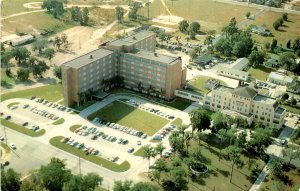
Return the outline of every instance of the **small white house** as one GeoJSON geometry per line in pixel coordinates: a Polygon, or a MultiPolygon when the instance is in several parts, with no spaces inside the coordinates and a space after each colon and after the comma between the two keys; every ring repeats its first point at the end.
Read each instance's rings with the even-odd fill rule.
{"type": "Polygon", "coordinates": [[[279,72],[272,72],[269,74],[268,81],[275,84],[287,86],[286,85],[293,82],[293,78],[288,76],[283,73],[279,72]]]}
{"type": "Polygon", "coordinates": [[[25,36],[21,36],[17,38],[10,40],[9,44],[12,46],[16,46],[24,44],[30,41],[34,40],[34,36],[32,35],[23,35],[25,36]]]}

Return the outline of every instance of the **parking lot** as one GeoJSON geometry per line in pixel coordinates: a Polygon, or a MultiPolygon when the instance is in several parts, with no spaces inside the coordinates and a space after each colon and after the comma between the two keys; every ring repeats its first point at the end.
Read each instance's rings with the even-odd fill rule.
{"type": "MultiPolygon", "coordinates": [[[[36,137],[35,139],[49,146],[49,141],[54,137],[62,136],[66,139],[61,139],[61,143],[70,145],[75,148],[92,155],[98,156],[102,158],[118,164],[128,161],[131,165],[138,164],[142,164],[143,160],[141,157],[135,156],[132,154],[145,144],[155,144],[150,141],[153,137],[131,128],[115,123],[99,121],[89,121],[81,115],[77,115],[67,108],[62,109],[62,106],[58,105],[54,106],[55,103],[48,103],[44,100],[42,101],[37,98],[32,99],[14,98],[0,103],[0,108],[3,113],[2,117],[12,116],[9,121],[22,125],[22,123],[27,122],[24,128],[32,128],[33,126],[37,126],[41,129],[45,129],[46,133],[40,137],[36,137]],[[62,118],[65,120],[63,124],[53,125],[53,122],[62,118]],[[8,105],[14,102],[20,102],[13,108],[8,108],[8,105]],[[77,125],[72,132],[69,127],[77,125]]],[[[142,111],[166,120],[168,122],[156,130],[157,133],[160,129],[165,128],[179,115],[181,111],[177,111],[147,102],[148,101],[137,98],[139,105],[135,107],[142,111]]],[[[99,108],[103,107],[116,100],[119,100],[123,97],[113,96],[104,101],[96,103],[95,106],[91,106],[91,109],[88,109],[90,115],[93,111],[93,107],[99,108]]],[[[184,120],[188,120],[188,113],[183,113],[186,115],[184,120]]],[[[133,105],[132,101],[124,104],[133,105]]],[[[20,146],[16,144],[17,152],[20,146]]],[[[166,131],[165,129],[161,131],[166,131]]]]}

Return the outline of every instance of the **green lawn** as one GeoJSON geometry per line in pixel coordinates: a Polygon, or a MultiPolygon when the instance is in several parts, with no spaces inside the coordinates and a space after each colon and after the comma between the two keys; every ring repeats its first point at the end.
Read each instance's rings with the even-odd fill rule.
{"type": "Polygon", "coordinates": [[[78,128],[82,126],[78,124],[77,124],[76,125],[72,125],[69,129],[72,133],[73,132],[78,128]]]}
{"type": "Polygon", "coordinates": [[[7,105],[8,108],[15,105],[19,105],[21,103],[19,102],[13,102],[7,105]]]}
{"type": "Polygon", "coordinates": [[[63,94],[62,85],[60,84],[57,84],[53,85],[48,85],[36,88],[33,88],[19,91],[7,93],[1,95],[1,101],[2,101],[13,98],[29,98],[34,95],[38,97],[46,99],[51,102],[55,102],[63,98],[63,94]]]}
{"type": "Polygon", "coordinates": [[[174,100],[170,102],[164,101],[166,102],[162,102],[166,105],[179,110],[184,110],[192,104],[184,100],[177,98],[175,99],[174,100]]]}
{"type": "Polygon", "coordinates": [[[46,129],[42,129],[36,132],[37,131],[33,131],[15,123],[4,119],[1,119],[1,124],[9,128],[24,134],[32,137],[38,137],[44,135],[46,131],[44,130],[46,129]]]}
{"type": "MultiPolygon", "coordinates": [[[[30,2],[38,2],[43,0],[3,0],[1,8],[2,16],[6,16],[21,12],[25,12],[33,10],[34,9],[29,9],[23,6],[23,4],[30,2]]],[[[34,10],[36,10],[35,8],[34,10]]]]}
{"type": "Polygon", "coordinates": [[[81,111],[90,106],[94,104],[95,103],[97,102],[94,100],[90,100],[92,101],[87,101],[86,103],[82,104],[79,106],[77,106],[77,104],[72,105],[71,108],[75,109],[76,110],[81,111]]]}
{"type": "Polygon", "coordinates": [[[170,123],[177,126],[178,126],[182,125],[183,121],[181,120],[183,119],[177,118],[172,122],[170,123]]]}
{"type": "Polygon", "coordinates": [[[142,147],[135,152],[134,153],[135,156],[141,156],[142,157],[143,156],[144,148],[142,147]]]}
{"type": "Polygon", "coordinates": [[[270,73],[271,72],[275,71],[275,69],[273,68],[269,68],[265,66],[261,65],[256,67],[251,67],[248,71],[251,77],[252,77],[258,80],[265,81],[267,80],[268,76],[270,73]]]}
{"type": "MultiPolygon", "coordinates": [[[[190,81],[189,84],[190,85],[196,88],[196,90],[193,90],[199,93],[204,95],[205,94],[209,92],[210,90],[205,88],[205,82],[210,79],[212,79],[211,77],[204,76],[198,77],[190,81]]],[[[226,83],[222,81],[219,80],[221,85],[226,85],[226,83]]]]}
{"type": "Polygon", "coordinates": [[[8,77],[6,74],[5,70],[6,70],[5,68],[1,68],[1,87],[6,88],[4,89],[8,89],[12,88],[15,83],[15,78],[13,77],[8,77]]]}
{"type": "Polygon", "coordinates": [[[64,123],[65,121],[65,119],[63,118],[61,118],[59,119],[53,123],[51,124],[55,125],[59,125],[64,123]]]}
{"type": "Polygon", "coordinates": [[[169,122],[167,119],[162,118],[150,113],[136,108],[127,104],[123,103],[119,101],[115,101],[94,113],[89,116],[88,117],[89,120],[93,120],[96,116],[107,121],[117,123],[143,132],[150,136],[151,136],[169,122]]]}
{"type": "Polygon", "coordinates": [[[122,172],[127,171],[130,167],[130,163],[129,165],[128,161],[125,161],[121,164],[120,165],[113,162],[107,160],[98,156],[92,155],[87,155],[81,150],[73,147],[64,143],[61,143],[60,140],[64,137],[62,136],[57,136],[50,139],[50,144],[60,149],[70,153],[76,156],[78,156],[82,158],[111,170],[117,172],[122,172]]]}

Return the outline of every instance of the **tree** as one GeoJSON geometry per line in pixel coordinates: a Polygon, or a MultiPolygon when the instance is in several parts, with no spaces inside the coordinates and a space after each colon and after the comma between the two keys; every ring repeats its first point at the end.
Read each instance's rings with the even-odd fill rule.
{"type": "Polygon", "coordinates": [[[260,51],[254,51],[256,50],[252,51],[248,58],[251,65],[253,66],[262,65],[264,61],[264,53],[260,51]]]}
{"type": "Polygon", "coordinates": [[[226,116],[223,114],[219,112],[218,112],[213,122],[212,132],[215,133],[216,133],[221,129],[227,129],[229,128],[226,120],[226,116]]]}
{"type": "Polygon", "coordinates": [[[200,30],[200,26],[199,22],[195,21],[193,21],[189,26],[189,32],[193,32],[196,33],[200,30]]]}
{"type": "Polygon", "coordinates": [[[277,20],[279,23],[281,27],[284,23],[284,22],[283,18],[278,18],[277,20]]]}
{"type": "Polygon", "coordinates": [[[231,56],[232,54],[232,45],[230,41],[230,40],[223,38],[220,39],[220,40],[216,42],[215,47],[216,50],[225,56],[231,56]]]}
{"type": "Polygon", "coordinates": [[[158,173],[158,177],[157,175],[158,179],[158,183],[160,180],[160,176],[161,172],[167,172],[168,170],[167,164],[164,159],[159,159],[155,161],[153,169],[154,168],[158,173]]]}
{"type": "Polygon", "coordinates": [[[59,79],[62,79],[61,67],[57,66],[55,66],[53,70],[54,76],[55,76],[59,79]]]}
{"type": "Polygon", "coordinates": [[[288,148],[283,149],[282,153],[284,158],[285,156],[288,160],[288,165],[290,165],[291,161],[295,159],[300,158],[300,150],[295,148],[290,147],[288,148]]]}
{"type": "Polygon", "coordinates": [[[219,139],[219,162],[221,158],[222,145],[227,138],[226,129],[220,129],[217,134],[217,136],[219,139]]]}
{"type": "Polygon", "coordinates": [[[239,32],[239,30],[237,26],[237,22],[235,18],[234,17],[232,18],[231,19],[228,25],[224,27],[223,27],[222,31],[224,34],[226,38],[227,38],[233,35],[234,34],[239,32]]]}
{"type": "Polygon", "coordinates": [[[208,129],[210,125],[210,118],[208,114],[205,109],[197,109],[199,110],[195,110],[189,113],[190,118],[192,125],[192,132],[193,134],[194,130],[201,131],[208,129]]]}
{"type": "Polygon", "coordinates": [[[12,57],[12,55],[11,51],[4,51],[6,52],[1,52],[1,65],[6,67],[6,70],[9,70],[10,68],[10,61],[12,57]]]}
{"type": "Polygon", "coordinates": [[[182,20],[179,24],[179,30],[183,33],[187,33],[188,31],[189,25],[188,21],[184,20],[182,20]]]}
{"type": "Polygon", "coordinates": [[[200,147],[201,143],[201,139],[202,141],[206,140],[206,136],[203,132],[199,131],[195,133],[194,137],[197,141],[198,139],[198,144],[200,147]]]}
{"type": "Polygon", "coordinates": [[[53,44],[54,47],[57,47],[58,50],[60,47],[63,43],[62,44],[62,39],[59,37],[57,35],[54,39],[53,44]]]}
{"type": "Polygon", "coordinates": [[[197,56],[197,51],[194,49],[193,49],[189,51],[189,55],[192,60],[194,60],[197,56]]]}
{"type": "Polygon", "coordinates": [[[24,81],[28,80],[29,76],[29,69],[27,68],[20,68],[17,72],[17,77],[20,81],[24,81]]]}
{"type": "Polygon", "coordinates": [[[42,9],[47,9],[48,12],[56,18],[59,18],[57,17],[63,15],[64,11],[64,9],[63,2],[58,0],[44,0],[42,5],[42,9]]]}
{"type": "Polygon", "coordinates": [[[69,181],[71,177],[71,173],[69,169],[66,169],[66,166],[64,161],[57,158],[52,158],[49,164],[45,166],[43,165],[41,166],[39,170],[39,174],[42,180],[43,184],[44,187],[50,191],[61,191],[64,184],[65,183],[69,181]]]}
{"type": "Polygon", "coordinates": [[[299,56],[300,56],[300,38],[299,37],[295,39],[292,45],[292,49],[293,49],[295,54],[299,56]]]}
{"type": "Polygon", "coordinates": [[[69,178],[71,179],[65,183],[63,189],[63,191],[76,191],[87,190],[87,187],[82,177],[83,176],[77,175],[73,175],[69,178]]]}
{"type": "Polygon", "coordinates": [[[239,116],[235,117],[235,122],[237,126],[237,128],[244,128],[248,127],[248,123],[247,120],[242,117],[238,115],[239,116]]]}
{"type": "Polygon", "coordinates": [[[241,148],[240,148],[236,146],[229,146],[227,149],[228,154],[230,159],[232,162],[231,170],[230,183],[232,180],[232,178],[234,166],[239,167],[237,168],[242,168],[244,164],[242,160],[241,159],[241,152],[242,152],[241,148]]]}
{"type": "Polygon", "coordinates": [[[21,182],[20,179],[20,175],[11,168],[10,167],[7,171],[3,170],[1,170],[1,191],[19,191],[20,189],[21,182]]]}
{"type": "Polygon", "coordinates": [[[124,182],[120,181],[116,181],[114,182],[113,191],[129,191],[131,187],[132,183],[132,181],[125,180],[124,182]]]}
{"type": "Polygon", "coordinates": [[[290,39],[287,43],[286,47],[289,49],[291,48],[291,41],[290,39]]]}
{"type": "Polygon", "coordinates": [[[267,50],[269,50],[271,45],[269,42],[265,42],[264,44],[264,48],[267,50]]]}
{"type": "Polygon", "coordinates": [[[155,148],[156,153],[160,155],[160,157],[162,157],[162,153],[165,148],[166,148],[162,143],[158,143],[155,148]]]}
{"type": "Polygon", "coordinates": [[[260,154],[263,154],[264,152],[264,148],[270,145],[272,141],[271,136],[272,136],[272,132],[270,129],[266,128],[266,129],[259,127],[258,127],[252,135],[252,139],[248,142],[246,148],[247,146],[247,151],[253,150],[260,154]]]}
{"type": "Polygon", "coordinates": [[[250,11],[249,13],[248,11],[245,16],[247,17],[245,18],[249,18],[251,15],[250,11]]]}
{"type": "Polygon", "coordinates": [[[274,52],[274,50],[277,46],[277,40],[276,39],[272,39],[271,47],[269,48],[271,48],[271,52],[274,52]]]}
{"type": "Polygon", "coordinates": [[[130,188],[130,190],[128,191],[156,191],[160,189],[156,186],[148,182],[139,182],[135,184],[130,188]]]}
{"type": "Polygon", "coordinates": [[[87,7],[84,7],[82,13],[81,25],[88,25],[89,19],[89,11],[87,7]]]}
{"type": "Polygon", "coordinates": [[[273,24],[273,28],[276,30],[278,30],[280,26],[281,26],[280,21],[276,20],[273,24]]]}
{"type": "Polygon", "coordinates": [[[170,145],[174,150],[174,152],[178,152],[177,151],[182,154],[185,153],[186,153],[184,149],[184,145],[185,141],[183,136],[178,133],[180,132],[176,131],[173,131],[169,137],[169,141],[170,145]]]}
{"type": "Polygon", "coordinates": [[[163,45],[163,42],[167,40],[167,34],[163,31],[158,34],[158,37],[161,41],[163,45]]]}
{"type": "Polygon", "coordinates": [[[23,179],[20,189],[20,191],[38,191],[43,190],[37,186],[40,186],[38,185],[29,178],[28,178],[24,180],[23,179]]]}
{"type": "Polygon", "coordinates": [[[283,191],[284,189],[284,184],[280,181],[274,181],[276,182],[272,183],[272,191],[283,191]]]}
{"type": "Polygon", "coordinates": [[[12,57],[14,57],[17,62],[18,66],[19,65],[23,63],[23,65],[26,61],[28,57],[29,59],[30,53],[25,47],[14,47],[11,52],[12,57]]]}
{"type": "Polygon", "coordinates": [[[288,21],[288,13],[283,13],[282,15],[282,19],[285,21],[288,21]]]}
{"type": "Polygon", "coordinates": [[[95,173],[87,173],[89,174],[85,175],[83,179],[87,187],[88,188],[94,191],[96,187],[97,187],[102,184],[103,180],[104,179],[97,174],[95,173]]]}
{"type": "Polygon", "coordinates": [[[149,1],[145,3],[145,5],[147,8],[147,12],[148,20],[150,20],[150,8],[151,2],[149,1]]]}
{"type": "Polygon", "coordinates": [[[187,173],[183,167],[182,166],[178,166],[170,169],[170,180],[174,183],[176,191],[186,190],[187,188],[187,182],[188,184],[187,177],[187,173]]]}
{"type": "Polygon", "coordinates": [[[124,16],[125,11],[123,7],[117,6],[116,9],[116,17],[119,23],[122,23],[124,16]]]}
{"type": "Polygon", "coordinates": [[[38,50],[39,54],[41,54],[43,49],[44,49],[46,45],[46,41],[43,39],[37,39],[33,44],[33,51],[34,51],[38,50]]]}
{"type": "Polygon", "coordinates": [[[55,51],[53,48],[48,48],[44,51],[44,56],[45,54],[46,58],[50,59],[49,60],[51,64],[51,59],[54,57],[55,51]]]}
{"type": "Polygon", "coordinates": [[[38,59],[37,64],[34,64],[32,68],[32,72],[35,77],[42,77],[43,73],[49,69],[49,67],[46,63],[45,61],[39,60],[38,59]]]}
{"type": "Polygon", "coordinates": [[[283,53],[279,56],[279,57],[278,61],[280,65],[284,66],[286,69],[290,71],[292,65],[295,64],[296,64],[296,60],[297,56],[293,53],[291,52],[285,52],[283,53]]]}
{"type": "Polygon", "coordinates": [[[153,148],[153,147],[150,146],[150,145],[147,145],[143,146],[143,153],[142,155],[144,159],[145,157],[148,161],[148,168],[150,168],[150,161],[151,157],[154,157],[155,156],[155,152],[153,148]]]}
{"type": "Polygon", "coordinates": [[[283,175],[283,166],[284,162],[283,159],[279,158],[277,158],[273,159],[270,163],[270,164],[268,168],[269,169],[271,174],[279,178],[283,175]]]}

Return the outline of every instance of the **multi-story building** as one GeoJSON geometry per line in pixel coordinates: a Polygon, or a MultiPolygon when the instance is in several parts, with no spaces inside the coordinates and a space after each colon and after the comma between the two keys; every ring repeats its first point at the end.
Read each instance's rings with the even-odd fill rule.
{"type": "Polygon", "coordinates": [[[125,87],[130,89],[137,90],[144,92],[150,92],[150,94],[158,96],[168,100],[172,99],[174,96],[175,90],[181,88],[185,85],[186,77],[186,69],[182,68],[181,57],[173,57],[155,53],[155,33],[146,31],[121,39],[109,43],[105,46],[69,61],[62,65],[62,79],[63,83],[65,104],[69,106],[80,101],[80,94],[91,90],[95,91],[102,90],[104,86],[102,82],[117,76],[123,77],[125,87]]]}
{"type": "Polygon", "coordinates": [[[231,88],[223,86],[220,86],[215,89],[205,96],[205,100],[204,105],[211,110],[216,111],[223,111],[226,113],[230,112],[234,112],[246,117],[250,123],[253,120],[262,122],[266,126],[272,126],[281,127],[284,122],[285,110],[279,107],[276,100],[265,96],[259,95],[256,90],[248,86],[244,87],[231,88]]]}

